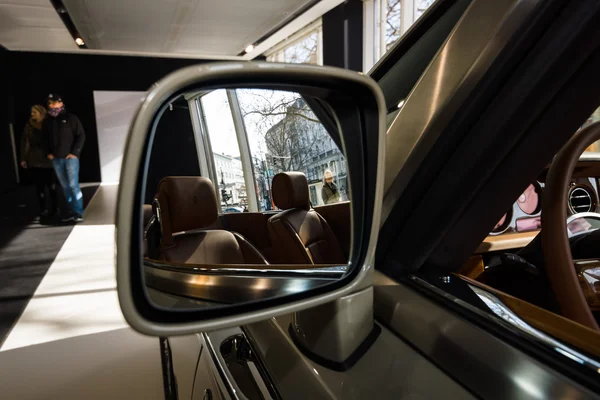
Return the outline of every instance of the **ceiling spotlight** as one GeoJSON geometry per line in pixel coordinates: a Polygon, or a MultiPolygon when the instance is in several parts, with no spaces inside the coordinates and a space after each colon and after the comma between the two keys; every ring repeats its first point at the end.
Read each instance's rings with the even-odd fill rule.
{"type": "Polygon", "coordinates": [[[406,100],[403,100],[399,102],[397,106],[398,110],[399,109],[404,105],[405,101],[406,100]]]}
{"type": "Polygon", "coordinates": [[[248,53],[252,52],[254,50],[254,46],[255,45],[251,44],[249,45],[245,48],[245,52],[248,53]]]}
{"type": "Polygon", "coordinates": [[[75,43],[79,46],[83,46],[85,44],[83,39],[79,37],[78,36],[75,40],[75,43]]]}

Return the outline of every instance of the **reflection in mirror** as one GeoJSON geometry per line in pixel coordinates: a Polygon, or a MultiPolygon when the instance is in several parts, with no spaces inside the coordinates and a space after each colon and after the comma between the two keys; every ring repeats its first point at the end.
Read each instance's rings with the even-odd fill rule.
{"type": "Polygon", "coordinates": [[[224,306],[302,292],[341,279],[348,271],[351,235],[351,196],[346,163],[337,127],[327,128],[316,115],[327,115],[324,103],[298,93],[263,89],[233,89],[229,88],[183,94],[171,101],[156,118],[154,135],[148,152],[142,224],[144,228],[144,275],[148,296],[156,305],[168,308],[188,309],[224,306]]]}

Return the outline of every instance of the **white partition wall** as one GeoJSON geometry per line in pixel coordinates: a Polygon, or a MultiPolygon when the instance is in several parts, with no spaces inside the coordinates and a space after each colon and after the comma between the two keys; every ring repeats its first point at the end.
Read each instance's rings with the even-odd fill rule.
{"type": "Polygon", "coordinates": [[[117,183],[119,180],[121,165],[126,136],[135,111],[145,92],[100,91],[94,91],[94,97],[96,117],[96,123],[98,132],[99,152],[101,167],[101,177],[103,183],[117,183]]]}

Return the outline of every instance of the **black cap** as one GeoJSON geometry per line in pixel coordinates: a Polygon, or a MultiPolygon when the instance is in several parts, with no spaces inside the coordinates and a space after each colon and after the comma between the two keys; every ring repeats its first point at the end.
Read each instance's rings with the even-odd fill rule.
{"type": "Polygon", "coordinates": [[[61,96],[59,94],[55,93],[50,93],[47,98],[47,101],[50,102],[61,102],[63,101],[61,96]]]}

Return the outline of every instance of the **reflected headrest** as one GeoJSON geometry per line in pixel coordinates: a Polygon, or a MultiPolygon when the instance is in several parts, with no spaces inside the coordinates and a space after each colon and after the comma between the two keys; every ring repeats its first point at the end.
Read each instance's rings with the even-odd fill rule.
{"type": "Polygon", "coordinates": [[[157,198],[161,208],[161,225],[168,229],[170,233],[174,233],[203,228],[213,224],[218,217],[218,211],[216,195],[213,184],[209,179],[202,177],[166,177],[159,182],[157,198]]]}
{"type": "Polygon", "coordinates": [[[306,210],[310,209],[309,191],[306,176],[300,172],[284,172],[275,175],[272,181],[272,192],[275,205],[282,210],[286,210],[295,208],[306,209],[306,210]]]}

